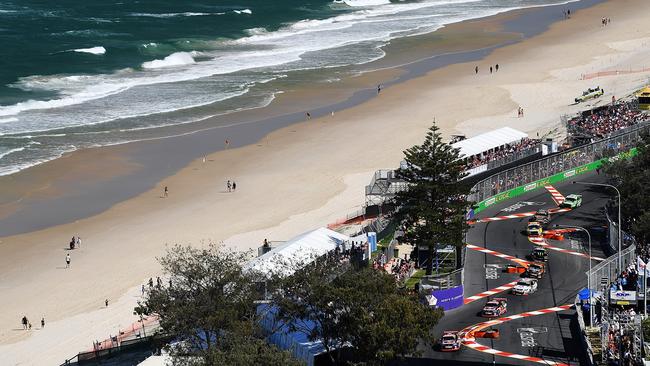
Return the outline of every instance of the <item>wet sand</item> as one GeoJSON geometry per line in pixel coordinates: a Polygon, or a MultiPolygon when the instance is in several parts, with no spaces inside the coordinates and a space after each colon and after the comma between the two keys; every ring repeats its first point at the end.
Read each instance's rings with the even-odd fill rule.
{"type": "MultiPolygon", "coordinates": [[[[648,58],[650,3],[642,0],[622,0],[600,4],[576,13],[570,20],[556,22],[548,31],[507,47],[477,52],[486,59],[450,65],[426,72],[415,67],[385,76],[402,82],[387,85],[378,97],[371,78],[355,98],[364,100],[361,104],[342,101],[338,108],[315,109],[313,115],[324,117],[286,125],[304,119],[303,111],[263,124],[240,125],[241,136],[228,130],[232,143],[228,150],[210,153],[223,148],[224,135],[208,131],[170,139],[80,152],[41,167],[44,180],[55,171],[59,176],[34,185],[41,190],[29,204],[32,215],[21,218],[47,224],[51,216],[72,217],[67,211],[83,206],[105,198],[102,190],[88,191],[93,186],[113,187],[105,195],[138,195],[118,203],[98,215],[37,231],[0,238],[0,288],[3,292],[0,304],[0,351],[11,363],[48,364],[60,362],[134,320],[130,310],[138,299],[139,284],[160,271],[155,259],[169,243],[191,243],[197,245],[210,240],[241,249],[257,247],[263,239],[286,240],[297,234],[330,223],[363,205],[363,189],[375,169],[396,167],[405,148],[420,142],[434,118],[445,134],[464,133],[470,136],[506,125],[534,134],[556,129],[561,114],[574,113],[590,105],[570,106],[574,97],[589,87],[600,85],[607,91],[603,98],[589,103],[606,103],[613,95],[622,96],[647,80],[648,74],[634,74],[582,81],[579,76],[589,72],[641,66],[648,58]],[[44,314],[49,323],[45,330],[21,331],[19,321],[24,313],[34,321],[44,314]],[[65,246],[73,234],[83,237],[83,247],[72,252],[72,269],[64,269],[65,246]],[[237,192],[225,193],[225,182],[229,179],[238,182],[237,192]],[[612,24],[604,28],[599,25],[602,16],[612,17],[612,24]],[[491,74],[485,70],[498,62],[501,71],[491,74]],[[524,118],[515,117],[518,105],[527,110],[524,118]],[[164,185],[170,188],[170,197],[161,198],[164,185]],[[113,300],[108,309],[102,308],[105,297],[113,300]],[[472,72],[476,63],[482,68],[478,76],[472,72]],[[192,158],[207,153],[207,162],[192,158]],[[244,146],[247,138],[255,139],[255,143],[244,146]],[[88,176],[94,184],[84,183],[88,176]]],[[[518,18],[507,14],[501,27],[518,18]]],[[[2,222],[19,216],[20,208],[2,222]]],[[[289,94],[283,102],[291,105],[289,94]]],[[[29,179],[17,184],[29,185],[29,179]]]]}

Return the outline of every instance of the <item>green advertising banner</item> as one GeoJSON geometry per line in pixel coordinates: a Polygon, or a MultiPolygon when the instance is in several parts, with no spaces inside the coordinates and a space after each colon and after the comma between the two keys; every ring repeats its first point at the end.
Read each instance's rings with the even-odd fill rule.
{"type": "Polygon", "coordinates": [[[549,177],[538,180],[525,185],[514,188],[498,194],[479,202],[474,210],[474,213],[478,213],[495,204],[524,194],[547,185],[562,181],[569,178],[595,170],[601,167],[604,163],[608,161],[612,162],[621,159],[627,159],[634,156],[638,153],[636,148],[632,148],[630,151],[621,153],[611,158],[605,158],[553,175],[549,177]]]}

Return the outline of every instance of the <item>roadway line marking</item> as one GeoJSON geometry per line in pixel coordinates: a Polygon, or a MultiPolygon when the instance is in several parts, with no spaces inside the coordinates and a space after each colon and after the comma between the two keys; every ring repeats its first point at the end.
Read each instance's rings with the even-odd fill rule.
{"type": "Polygon", "coordinates": [[[565,197],[556,189],[551,185],[545,185],[544,188],[551,194],[552,198],[558,206],[564,202],[565,201],[565,197]]]}
{"type": "MultiPolygon", "coordinates": [[[[553,246],[548,243],[544,237],[540,236],[534,237],[528,237],[529,241],[534,244],[555,251],[572,255],[579,256],[586,258],[590,258],[589,255],[581,252],[578,252],[562,248],[553,246]]],[[[592,256],[591,259],[598,261],[604,261],[605,259],[600,257],[596,257],[592,256]]]]}
{"type": "Polygon", "coordinates": [[[572,303],[565,305],[527,312],[491,320],[475,324],[467,327],[460,331],[459,334],[463,345],[474,350],[494,355],[528,361],[548,365],[569,366],[563,363],[545,360],[541,358],[511,353],[493,349],[476,342],[474,333],[489,327],[497,325],[513,320],[534,316],[568,310],[574,306],[572,303]]]}
{"type": "MultiPolygon", "coordinates": [[[[478,223],[483,223],[497,221],[502,221],[510,219],[522,218],[527,217],[531,217],[535,215],[535,212],[526,212],[524,213],[520,213],[507,215],[503,216],[491,217],[480,219],[473,220],[469,220],[467,223],[471,225],[478,223]]],[[[561,213],[571,211],[571,208],[557,208],[555,209],[550,209],[548,210],[550,214],[561,213]]]]}
{"type": "Polygon", "coordinates": [[[531,264],[529,261],[498,252],[471,244],[466,244],[467,248],[487,254],[489,254],[501,258],[514,262],[522,266],[527,268],[531,264]]]}
{"type": "Polygon", "coordinates": [[[468,304],[474,301],[490,296],[506,291],[513,288],[516,285],[518,281],[514,281],[495,288],[475,295],[468,297],[464,299],[464,304],[468,304]]]}

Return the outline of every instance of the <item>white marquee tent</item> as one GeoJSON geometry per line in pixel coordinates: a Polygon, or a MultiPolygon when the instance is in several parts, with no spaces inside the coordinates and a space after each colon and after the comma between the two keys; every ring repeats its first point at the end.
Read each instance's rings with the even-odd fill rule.
{"type": "Polygon", "coordinates": [[[336,249],[336,247],[351,239],[350,237],[326,228],[320,228],[300,235],[286,242],[263,255],[254,259],[246,264],[244,268],[248,270],[253,270],[260,273],[265,274],[273,273],[287,276],[292,274],[307,264],[312,262],[317,258],[327,253],[336,249]]]}
{"type": "Polygon", "coordinates": [[[526,133],[509,127],[504,127],[499,129],[478,135],[471,138],[454,143],[452,147],[460,149],[459,155],[462,157],[469,157],[480,154],[501,146],[515,143],[529,136],[526,133]]]}

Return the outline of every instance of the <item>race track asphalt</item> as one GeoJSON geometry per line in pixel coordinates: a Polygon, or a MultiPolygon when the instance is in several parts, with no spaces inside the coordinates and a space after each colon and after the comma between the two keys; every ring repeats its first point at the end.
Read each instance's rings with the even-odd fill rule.
{"type": "MultiPolygon", "coordinates": [[[[571,310],[513,320],[495,327],[500,330],[500,339],[477,339],[478,343],[502,351],[541,358],[545,360],[574,365],[580,364],[584,356],[578,335],[578,326],[575,311],[571,310]],[[534,344],[523,345],[519,328],[534,328],[538,332],[533,334],[534,344]]],[[[586,286],[586,273],[589,264],[587,258],[549,250],[547,272],[538,284],[538,291],[528,296],[514,296],[507,291],[493,296],[508,298],[508,309],[505,316],[573,303],[577,292],[586,286]]],[[[603,252],[600,239],[606,220],[603,213],[603,209],[611,193],[604,189],[574,184],[569,180],[553,186],[565,196],[574,193],[583,195],[583,205],[574,211],[552,215],[549,228],[556,224],[583,226],[589,228],[594,240],[592,244],[592,256],[607,257],[603,252]]],[[[466,242],[520,258],[525,258],[533,247],[524,233],[529,218],[523,218],[475,224],[468,233],[466,242]]],[[[468,249],[466,257],[464,290],[466,298],[518,279],[519,275],[498,271],[498,279],[486,279],[485,264],[498,264],[504,266],[512,262],[491,255],[468,249]]],[[[492,355],[464,347],[458,352],[440,352],[431,347],[423,347],[423,353],[419,361],[411,359],[408,364],[464,365],[483,364],[524,365],[533,363],[526,361],[492,355]]],[[[515,213],[528,212],[543,208],[557,207],[545,189],[538,189],[525,195],[495,205],[477,215],[480,218],[500,216],[515,213]],[[512,206],[519,203],[524,206],[513,210],[512,206]]],[[[434,331],[437,337],[445,330],[460,330],[470,325],[486,321],[478,315],[488,298],[484,298],[447,312],[434,331]]],[[[583,233],[570,234],[576,240],[548,241],[550,245],[587,253],[587,238],[583,233]]],[[[603,183],[605,179],[604,175],[586,174],[575,180],[603,183]]],[[[591,265],[599,263],[594,260],[591,265]]]]}

